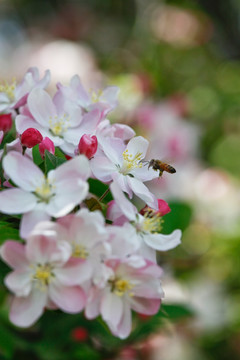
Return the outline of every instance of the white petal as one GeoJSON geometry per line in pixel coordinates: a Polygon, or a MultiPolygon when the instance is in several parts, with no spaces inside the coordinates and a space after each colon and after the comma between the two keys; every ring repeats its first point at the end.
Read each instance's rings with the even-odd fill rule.
{"type": "Polygon", "coordinates": [[[146,139],[141,136],[137,136],[137,137],[132,138],[129,142],[127,146],[128,153],[133,155],[133,157],[138,153],[140,152],[142,154],[142,158],[144,158],[146,154],[148,147],[149,143],[146,139]]]}
{"type": "Polygon", "coordinates": [[[137,210],[135,206],[127,199],[120,188],[117,183],[113,182],[112,183],[110,186],[111,191],[113,196],[116,201],[122,212],[128,219],[132,221],[136,219],[137,210]]]}
{"type": "Polygon", "coordinates": [[[35,191],[37,187],[41,185],[43,181],[44,176],[41,170],[28,158],[15,151],[11,151],[4,157],[3,162],[3,167],[6,173],[15,184],[24,190],[29,191],[35,191]]]}
{"type": "Polygon", "coordinates": [[[181,230],[177,229],[170,234],[169,235],[159,234],[152,234],[144,235],[143,237],[146,244],[154,249],[161,251],[166,251],[174,248],[180,244],[181,242],[181,230]]]}
{"type": "Polygon", "coordinates": [[[32,115],[37,122],[44,127],[49,126],[50,115],[51,116],[53,117],[58,114],[56,113],[56,109],[50,96],[48,93],[40,88],[34,88],[30,93],[28,97],[28,103],[29,109],[32,115]]]}
{"type": "Polygon", "coordinates": [[[19,189],[15,188],[11,188],[0,192],[0,211],[4,213],[11,214],[18,214],[25,213],[31,210],[36,206],[37,202],[37,198],[32,194],[26,191],[19,189]]]}
{"type": "Polygon", "coordinates": [[[118,296],[110,292],[107,292],[103,297],[101,303],[101,307],[100,311],[103,318],[109,325],[110,327],[113,326],[114,328],[117,327],[121,319],[123,311],[123,303],[122,299],[118,296]]]}
{"type": "Polygon", "coordinates": [[[150,207],[158,209],[157,208],[157,200],[155,197],[141,181],[135,178],[128,176],[127,175],[128,182],[133,191],[136,195],[150,206],[150,207]]]}

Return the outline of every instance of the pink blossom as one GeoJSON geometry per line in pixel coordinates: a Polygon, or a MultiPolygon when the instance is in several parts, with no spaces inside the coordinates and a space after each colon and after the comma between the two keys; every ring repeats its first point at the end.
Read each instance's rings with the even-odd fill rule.
{"type": "Polygon", "coordinates": [[[95,287],[91,289],[85,311],[87,318],[91,319],[101,314],[102,318],[108,325],[113,334],[123,339],[129,335],[132,327],[131,316],[131,309],[143,314],[152,315],[158,311],[162,299],[164,295],[159,281],[162,271],[157,265],[149,261],[142,259],[142,265],[135,265],[128,259],[123,260],[115,259],[109,259],[104,263],[111,271],[110,275],[104,288],[99,288],[95,287]]]}
{"type": "Polygon", "coordinates": [[[131,139],[126,147],[124,143],[121,139],[113,138],[98,138],[99,142],[104,153],[97,154],[91,161],[91,168],[93,173],[96,178],[104,182],[109,182],[113,180],[117,183],[122,190],[128,194],[130,198],[135,194],[150,206],[157,209],[157,200],[154,196],[143,183],[144,182],[157,177],[158,175],[154,170],[143,166],[142,161],[144,159],[148,146],[148,141],[142,137],[138,136],[131,139]]]}
{"type": "Polygon", "coordinates": [[[59,241],[57,234],[54,229],[50,230],[47,222],[47,230],[45,230],[45,223],[41,223],[28,238],[26,246],[14,241],[7,241],[1,248],[1,257],[13,270],[5,279],[5,283],[15,296],[11,304],[10,319],[15,325],[22,327],[30,327],[43,314],[45,307],[50,308],[59,308],[65,312],[74,313],[80,312],[85,305],[86,297],[84,292],[79,285],[78,273],[81,271],[81,261],[70,257],[71,253],[71,249],[68,243],[63,241],[59,241]]]}
{"type": "Polygon", "coordinates": [[[25,110],[25,114],[21,114],[16,117],[16,128],[19,133],[21,133],[29,127],[33,127],[39,130],[43,136],[51,139],[55,146],[59,146],[63,152],[73,157],[75,149],[79,143],[79,139],[83,134],[94,132],[102,117],[101,112],[96,109],[86,114],[82,115],[82,109],[75,104],[69,101],[65,101],[56,94],[53,99],[50,96],[47,92],[38,88],[31,91],[29,95],[27,103],[31,116],[29,116],[25,110]]]}
{"type": "Polygon", "coordinates": [[[30,159],[23,156],[19,152],[11,151],[3,158],[3,167],[6,174],[19,188],[8,189],[0,192],[0,211],[7,214],[24,214],[21,220],[20,234],[25,239],[36,223],[42,220],[47,220],[52,216],[57,218],[67,214],[78,204],[85,199],[88,193],[88,184],[86,181],[90,174],[90,170],[87,158],[84,156],[79,156],[63,164],[56,169],[48,172],[46,177],[42,172],[30,159]]]}
{"type": "Polygon", "coordinates": [[[58,82],[57,86],[62,97],[67,99],[75,104],[76,104],[86,111],[90,111],[94,109],[97,109],[104,113],[104,116],[106,116],[108,112],[116,107],[117,103],[117,99],[119,88],[115,86],[109,86],[102,90],[92,90],[88,93],[84,88],[77,74],[71,78],[70,86],[64,86],[58,82]]]}
{"type": "Polygon", "coordinates": [[[81,138],[78,145],[79,154],[83,154],[86,155],[87,158],[90,159],[94,156],[97,150],[98,144],[97,137],[95,136],[91,136],[87,134],[84,134],[81,138]]]}
{"type": "Polygon", "coordinates": [[[0,112],[6,112],[13,108],[17,108],[25,104],[29,93],[33,88],[44,88],[48,86],[50,79],[50,74],[49,70],[46,71],[44,76],[41,80],[39,77],[39,72],[37,68],[33,67],[29,68],[23,79],[21,83],[17,84],[16,81],[9,83],[5,82],[4,84],[0,84],[0,112]]]}
{"type": "Polygon", "coordinates": [[[44,138],[43,139],[39,145],[39,151],[42,158],[44,158],[45,152],[45,150],[49,151],[52,154],[56,153],[55,152],[55,148],[54,144],[50,138],[46,137],[44,138]]]}
{"type": "Polygon", "coordinates": [[[111,191],[115,200],[108,212],[108,218],[118,225],[119,216],[121,220],[121,224],[130,221],[130,225],[135,228],[135,237],[138,239],[140,251],[144,256],[152,261],[156,261],[156,250],[162,251],[166,251],[176,247],[181,241],[181,229],[174,230],[171,234],[167,235],[161,233],[162,227],[162,222],[160,214],[157,212],[147,212],[142,215],[138,213],[136,208],[123,194],[117,183],[113,182],[110,186],[111,191]]]}

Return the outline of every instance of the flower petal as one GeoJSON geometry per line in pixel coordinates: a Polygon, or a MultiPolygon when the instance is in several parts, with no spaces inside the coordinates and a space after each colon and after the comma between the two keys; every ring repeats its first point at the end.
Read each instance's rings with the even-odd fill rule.
{"type": "Polygon", "coordinates": [[[28,102],[29,109],[32,115],[37,122],[44,127],[49,127],[49,123],[50,117],[53,117],[58,114],[56,113],[56,109],[50,96],[48,93],[40,88],[35,88],[29,93],[27,104],[28,102]]]}
{"type": "Polygon", "coordinates": [[[148,140],[147,140],[141,136],[137,136],[137,137],[132,138],[129,142],[127,146],[128,154],[132,154],[133,157],[133,159],[136,154],[140,152],[142,154],[141,157],[144,158],[146,154],[149,144],[148,140]]]}
{"type": "Polygon", "coordinates": [[[15,184],[24,190],[29,191],[35,191],[37,187],[41,185],[43,181],[44,176],[41,170],[28,158],[15,151],[11,151],[4,157],[3,162],[3,167],[5,172],[15,184]]]}
{"type": "Polygon", "coordinates": [[[118,296],[110,292],[108,292],[103,296],[100,307],[101,314],[104,320],[108,323],[110,327],[112,327],[116,328],[118,325],[122,317],[123,311],[123,303],[122,299],[118,296]]]}
{"type": "Polygon", "coordinates": [[[42,221],[45,221],[50,220],[50,216],[42,209],[37,206],[38,207],[29,212],[25,213],[22,217],[20,225],[20,236],[24,239],[26,239],[35,226],[37,224],[42,221]]]}
{"type": "Polygon", "coordinates": [[[140,297],[135,297],[131,298],[131,308],[135,311],[142,314],[149,315],[153,315],[157,313],[159,309],[161,302],[161,300],[159,299],[144,298],[140,297]]]}
{"type": "Polygon", "coordinates": [[[181,230],[177,229],[170,234],[169,235],[159,234],[152,234],[144,235],[143,237],[146,244],[154,249],[161,251],[166,251],[174,248],[181,243],[181,234],[182,236],[181,230]]]}
{"type": "Polygon", "coordinates": [[[23,268],[27,266],[28,265],[28,261],[25,254],[25,246],[16,241],[8,240],[10,241],[7,241],[1,246],[0,250],[0,254],[4,261],[11,267],[15,269],[18,268],[23,268]]]}
{"type": "Polygon", "coordinates": [[[15,297],[12,302],[11,306],[10,315],[10,319],[12,323],[20,327],[28,327],[34,324],[38,318],[42,315],[47,301],[47,292],[34,290],[36,291],[32,291],[28,297],[15,297]]]}
{"type": "Polygon", "coordinates": [[[155,209],[159,208],[157,206],[157,200],[156,198],[141,181],[135,178],[128,176],[127,175],[128,182],[134,193],[141,199],[148,204],[151,208],[155,209]]]}
{"type": "Polygon", "coordinates": [[[4,213],[11,214],[19,214],[23,213],[28,212],[34,208],[36,206],[37,202],[37,198],[32,194],[28,192],[21,189],[13,188],[0,192],[0,211],[4,213]]]}
{"type": "Polygon", "coordinates": [[[66,312],[71,313],[77,313],[83,310],[84,307],[86,302],[86,296],[84,292],[81,287],[77,286],[64,286],[59,283],[55,282],[50,284],[49,289],[49,295],[52,301],[61,309],[66,312]]]}

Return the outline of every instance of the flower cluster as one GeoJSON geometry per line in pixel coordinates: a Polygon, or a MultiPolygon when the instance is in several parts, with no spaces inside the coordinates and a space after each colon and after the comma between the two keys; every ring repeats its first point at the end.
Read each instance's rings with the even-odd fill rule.
{"type": "Polygon", "coordinates": [[[78,313],[84,310],[87,318],[92,319],[101,315],[113,334],[124,339],[131,333],[131,310],[151,316],[157,312],[164,296],[160,281],[162,271],[156,260],[156,250],[165,251],[173,248],[180,243],[181,231],[177,230],[168,235],[162,233],[163,216],[171,211],[166,202],[155,197],[144,183],[158,177],[158,171],[144,165],[149,142],[144,138],[136,135],[131,127],[121,124],[111,124],[107,117],[117,104],[118,88],[111,86],[102,90],[86,92],[77,74],[72,78],[68,87],[58,83],[56,94],[52,98],[45,89],[50,81],[49,71],[41,80],[37,68],[30,68],[20,84],[4,84],[0,86],[1,173],[0,212],[6,214],[6,218],[19,226],[21,241],[8,240],[1,247],[0,256],[12,269],[5,279],[5,284],[13,295],[10,312],[10,319],[16,326],[27,327],[35,323],[46,309],[58,309],[70,313],[78,313]],[[107,191],[97,197],[94,188],[100,185],[107,191]],[[143,206],[140,212],[132,201],[133,195],[143,206]],[[112,194],[112,200],[106,203],[106,193],[112,194]]]}

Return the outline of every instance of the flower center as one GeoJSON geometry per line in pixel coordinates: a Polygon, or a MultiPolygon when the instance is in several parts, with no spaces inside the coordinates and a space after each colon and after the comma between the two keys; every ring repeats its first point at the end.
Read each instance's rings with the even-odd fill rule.
{"type": "Polygon", "coordinates": [[[92,103],[95,103],[99,102],[99,99],[103,92],[100,88],[99,90],[93,91],[95,90],[91,90],[91,99],[92,103]]]}
{"type": "Polygon", "coordinates": [[[82,245],[81,245],[74,243],[73,246],[73,251],[72,256],[74,257],[83,258],[81,259],[86,259],[89,255],[89,254],[86,248],[82,245]]]}
{"type": "Polygon", "coordinates": [[[14,91],[15,93],[16,84],[16,80],[12,80],[14,81],[10,84],[7,83],[9,82],[4,81],[4,83],[0,85],[0,92],[2,92],[6,94],[11,101],[13,101],[15,99],[15,95],[14,91]]]}
{"type": "Polygon", "coordinates": [[[49,124],[50,130],[53,134],[53,135],[62,137],[63,133],[67,131],[70,124],[69,125],[70,120],[69,116],[66,115],[68,114],[65,114],[61,117],[60,117],[56,115],[54,117],[50,116],[49,120],[49,124]]]}
{"type": "Polygon", "coordinates": [[[130,281],[123,279],[116,279],[112,280],[109,280],[109,282],[111,285],[111,291],[118,296],[121,297],[126,293],[128,293],[129,296],[133,296],[134,295],[133,292],[129,292],[132,290],[134,286],[130,281]]]}
{"type": "Polygon", "coordinates": [[[42,201],[48,203],[49,199],[54,195],[52,191],[54,187],[52,184],[50,184],[48,179],[44,179],[42,185],[36,188],[35,191],[36,196],[40,198],[41,200],[42,201]]]}
{"type": "Polygon", "coordinates": [[[42,265],[43,264],[38,264],[35,269],[35,273],[33,276],[33,280],[37,280],[37,284],[40,290],[45,290],[46,288],[49,284],[54,276],[53,272],[51,271],[53,270],[51,265],[50,264],[46,264],[42,265]]]}
{"type": "Polygon", "coordinates": [[[155,213],[155,212],[150,210],[144,214],[144,219],[141,225],[141,229],[143,232],[150,233],[159,233],[162,227],[162,218],[161,218],[159,213],[155,213]]]}
{"type": "Polygon", "coordinates": [[[143,157],[141,152],[137,152],[135,156],[132,156],[134,155],[128,153],[128,149],[127,149],[123,152],[122,157],[123,155],[123,164],[121,170],[120,168],[120,173],[124,174],[122,175],[127,175],[129,172],[135,168],[142,168],[142,162],[139,161],[141,161],[143,157]]]}

